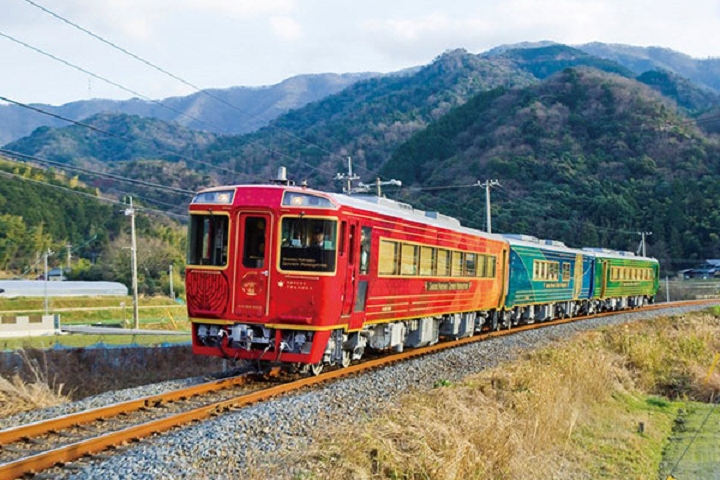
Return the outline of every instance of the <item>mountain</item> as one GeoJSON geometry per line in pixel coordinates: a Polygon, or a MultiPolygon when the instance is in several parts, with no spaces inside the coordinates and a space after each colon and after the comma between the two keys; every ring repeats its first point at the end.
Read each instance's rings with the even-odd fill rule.
{"type": "Polygon", "coordinates": [[[192,192],[197,191],[201,186],[217,183],[217,172],[201,159],[203,151],[216,140],[216,134],[197,131],[159,120],[124,114],[101,113],[84,120],[82,124],[61,128],[40,127],[29,136],[11,143],[4,147],[5,154],[20,153],[14,157],[27,160],[34,165],[60,169],[77,174],[79,179],[91,187],[99,188],[103,193],[122,197],[132,191],[154,207],[180,214],[184,214],[192,192]],[[176,191],[166,191],[167,186],[176,191]]]}
{"type": "Polygon", "coordinates": [[[493,225],[497,231],[522,233],[562,240],[571,245],[599,245],[627,250],[637,245],[636,230],[652,230],[653,244],[650,253],[659,257],[665,268],[678,268],[694,259],[713,258],[720,253],[720,200],[717,176],[720,171],[720,141],[704,134],[657,92],[633,80],[589,68],[566,69],[540,83],[519,89],[499,89],[477,95],[401,145],[380,172],[383,177],[401,179],[405,187],[402,200],[455,215],[472,225],[483,225],[484,196],[471,186],[476,180],[499,179],[502,186],[493,191],[493,225]],[[459,186],[451,190],[434,188],[448,185],[459,186]]]}
{"type": "Polygon", "coordinates": [[[287,165],[290,173],[306,172],[311,185],[317,187],[332,188],[335,174],[346,169],[346,157],[351,156],[358,172],[371,175],[390,158],[395,148],[416,133],[477,93],[500,86],[513,87],[528,85],[537,81],[533,76],[517,67],[514,62],[503,59],[485,59],[460,49],[446,52],[428,65],[400,76],[383,76],[359,82],[336,94],[283,115],[266,127],[250,135],[237,137],[222,137],[208,150],[209,160],[213,163],[266,178],[273,177],[278,165],[287,165]]]}
{"type": "Polygon", "coordinates": [[[575,47],[545,41],[533,43],[522,43],[497,47],[481,55],[490,58],[504,58],[514,60],[520,67],[541,79],[569,67],[586,66],[636,79],[677,102],[679,106],[691,113],[703,112],[720,104],[720,91],[714,88],[720,68],[714,60],[698,60],[673,50],[654,47],[647,48],[597,43],[586,44],[575,47]],[[710,76],[711,82],[704,81],[710,76]]]}
{"type": "MultiPolygon", "coordinates": [[[[187,96],[166,98],[156,103],[135,98],[124,101],[97,99],[73,102],[59,106],[36,104],[30,106],[73,120],[80,120],[102,112],[116,112],[176,122],[187,127],[216,133],[235,134],[251,132],[267,124],[273,119],[284,113],[333,94],[356,82],[379,75],[374,73],[358,73],[354,74],[334,74],[300,75],[271,86],[259,87],[236,87],[225,89],[210,89],[187,96]]],[[[58,127],[66,126],[67,122],[15,105],[0,105],[0,145],[30,134],[33,130],[41,126],[58,127]]]]}
{"type": "Polygon", "coordinates": [[[614,61],[624,66],[639,75],[650,70],[664,70],[678,74],[696,83],[710,88],[720,93],[720,58],[696,59],[686,54],[662,47],[640,47],[616,44],[609,44],[594,42],[575,47],[597,57],[614,61]]]}
{"type": "Polygon", "coordinates": [[[73,125],[63,128],[40,127],[28,136],[6,145],[5,149],[39,157],[56,162],[76,165],[103,164],[146,158],[161,159],[173,162],[183,158],[190,159],[217,138],[214,134],[193,130],[159,120],[124,114],[100,113],[81,121],[82,125],[73,125]]]}
{"type": "Polygon", "coordinates": [[[679,75],[666,70],[659,69],[645,72],[637,77],[637,80],[649,86],[666,97],[672,99],[682,108],[692,113],[697,112],[702,112],[714,107],[720,105],[720,93],[714,91],[707,87],[701,86],[679,75]]]}
{"type": "Polygon", "coordinates": [[[534,46],[533,44],[522,44],[522,48],[513,48],[495,49],[481,55],[481,57],[511,60],[520,68],[528,72],[538,79],[544,79],[566,68],[586,66],[628,77],[634,77],[633,72],[614,61],[607,60],[587,53],[579,49],[559,44],[554,44],[534,46]]]}

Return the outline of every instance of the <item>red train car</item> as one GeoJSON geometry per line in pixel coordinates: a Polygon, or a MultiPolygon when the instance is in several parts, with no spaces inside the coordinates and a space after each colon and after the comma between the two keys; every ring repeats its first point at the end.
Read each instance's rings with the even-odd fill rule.
{"type": "Polygon", "coordinates": [[[508,246],[501,238],[463,227],[457,220],[432,212],[424,212],[386,198],[332,194],[283,184],[221,187],[201,191],[191,203],[186,288],[188,311],[193,327],[193,352],[197,354],[308,365],[317,373],[325,364],[348,365],[352,359],[359,359],[367,348],[399,350],[436,343],[440,335],[458,338],[469,335],[493,317],[504,301],[508,246]]]}

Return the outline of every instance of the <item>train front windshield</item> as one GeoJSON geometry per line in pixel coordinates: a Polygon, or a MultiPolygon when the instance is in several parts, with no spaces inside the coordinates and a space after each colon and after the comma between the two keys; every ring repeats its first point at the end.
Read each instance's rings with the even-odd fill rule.
{"type": "Polygon", "coordinates": [[[282,221],[280,241],[281,243],[280,270],[285,271],[308,272],[334,272],[335,268],[337,248],[337,221],[315,218],[291,217],[284,217],[282,221]]]}
{"type": "Polygon", "coordinates": [[[187,262],[188,265],[197,265],[221,267],[227,264],[228,239],[229,217],[225,215],[217,215],[207,214],[199,215],[193,214],[191,216],[188,235],[189,243],[187,262]]]}

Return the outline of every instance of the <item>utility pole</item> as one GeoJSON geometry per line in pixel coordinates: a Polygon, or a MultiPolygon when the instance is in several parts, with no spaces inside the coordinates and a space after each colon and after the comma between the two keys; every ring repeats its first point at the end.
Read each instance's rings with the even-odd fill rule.
{"type": "Polygon", "coordinates": [[[137,263],[137,250],[135,224],[135,210],[133,207],[132,197],[129,197],[129,208],[125,210],[125,215],[131,217],[131,256],[132,278],[133,302],[133,320],[134,330],[139,328],[138,292],[137,263]]]}
{"type": "Polygon", "coordinates": [[[170,296],[171,300],[175,300],[175,296],[173,286],[173,264],[169,265],[169,282],[170,296]]]}
{"type": "Polygon", "coordinates": [[[66,270],[69,271],[71,270],[72,249],[72,245],[68,242],[66,245],[67,251],[66,266],[66,270]]]}
{"type": "Polygon", "coordinates": [[[47,249],[43,256],[44,262],[44,311],[45,315],[49,315],[48,287],[48,257],[54,253],[49,249],[47,249]]]}
{"type": "Polygon", "coordinates": [[[486,229],[487,233],[492,233],[491,218],[490,192],[490,188],[496,186],[500,186],[499,180],[487,180],[483,183],[478,183],[481,187],[485,188],[486,192],[486,229]]]}
{"type": "Polygon", "coordinates": [[[637,234],[641,236],[641,240],[639,248],[639,253],[641,253],[643,257],[646,257],[646,244],[645,237],[648,236],[652,235],[652,232],[637,232],[637,234]]]}
{"type": "Polygon", "coordinates": [[[346,174],[337,173],[335,179],[335,180],[346,181],[347,183],[346,187],[342,189],[346,194],[350,195],[353,191],[352,182],[356,180],[359,180],[359,176],[353,174],[352,167],[352,161],[351,157],[347,157],[348,163],[348,173],[346,174]]]}

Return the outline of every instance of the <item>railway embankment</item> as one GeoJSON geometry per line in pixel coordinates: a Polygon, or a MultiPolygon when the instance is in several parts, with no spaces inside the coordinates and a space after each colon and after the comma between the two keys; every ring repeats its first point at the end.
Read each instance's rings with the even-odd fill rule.
{"type": "MultiPolygon", "coordinates": [[[[159,436],[153,437],[64,473],[66,478],[105,478],[109,475],[150,478],[213,478],[239,476],[246,478],[457,478],[481,471],[482,478],[528,478],[529,471],[536,478],[585,478],[657,478],[663,453],[680,408],[685,408],[686,400],[717,391],[718,378],[713,376],[709,387],[702,387],[700,368],[704,354],[718,348],[717,316],[688,314],[699,307],[673,309],[671,320],[654,320],[660,312],[637,312],[523,332],[424,357],[256,405],[159,436]]],[[[79,402],[6,419],[10,423],[78,408],[79,402]]],[[[117,400],[121,390],[87,399],[95,404],[117,400]]],[[[128,395],[140,395],[138,388],[128,395]]]]}
{"type": "Polygon", "coordinates": [[[324,432],[310,452],[303,453],[298,460],[316,478],[374,478],[504,478],[614,478],[663,479],[672,474],[676,478],[720,478],[720,453],[716,447],[720,439],[720,409],[715,408],[720,392],[720,374],[713,369],[716,352],[720,352],[720,320],[717,315],[704,313],[662,318],[588,332],[561,343],[525,353],[520,359],[457,381],[439,381],[435,390],[406,395],[402,402],[368,422],[349,439],[346,430],[324,432]]]}

